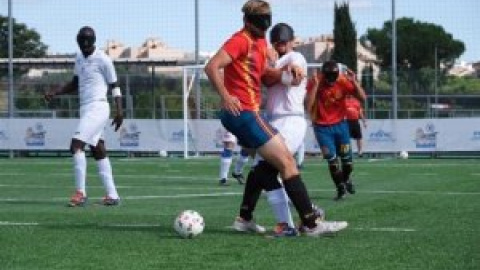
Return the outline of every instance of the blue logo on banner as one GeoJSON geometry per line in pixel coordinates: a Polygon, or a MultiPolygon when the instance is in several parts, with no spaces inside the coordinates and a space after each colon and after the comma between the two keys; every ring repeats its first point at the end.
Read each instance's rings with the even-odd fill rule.
{"type": "MultiPolygon", "coordinates": [[[[178,131],[173,131],[171,134],[169,141],[172,142],[183,142],[184,138],[184,130],[182,129],[178,131]]],[[[193,137],[190,131],[188,131],[188,138],[190,142],[193,138],[193,137]]]]}
{"type": "Polygon", "coordinates": [[[5,131],[1,130],[0,131],[0,140],[8,140],[8,138],[5,133],[5,131]]]}
{"type": "Polygon", "coordinates": [[[392,132],[388,132],[381,129],[377,130],[379,131],[371,132],[368,137],[368,141],[375,142],[394,142],[395,140],[392,134],[392,132]]]}
{"type": "Polygon", "coordinates": [[[45,131],[43,126],[41,123],[37,123],[34,127],[28,127],[26,131],[25,140],[26,145],[29,146],[44,146],[45,144],[45,137],[46,131],[45,131]]]}
{"type": "Polygon", "coordinates": [[[424,129],[422,128],[417,128],[415,135],[415,139],[416,147],[419,148],[425,149],[426,148],[436,148],[437,134],[439,133],[435,131],[435,126],[431,123],[430,123],[426,125],[424,129]]]}
{"type": "Polygon", "coordinates": [[[480,131],[475,131],[474,130],[473,135],[471,140],[475,141],[479,141],[480,139],[480,131]]]}
{"type": "Polygon", "coordinates": [[[125,147],[138,147],[140,143],[140,133],[142,132],[138,131],[138,128],[135,123],[131,123],[128,127],[129,128],[123,127],[120,130],[120,139],[119,137],[120,142],[120,146],[125,147]]]}

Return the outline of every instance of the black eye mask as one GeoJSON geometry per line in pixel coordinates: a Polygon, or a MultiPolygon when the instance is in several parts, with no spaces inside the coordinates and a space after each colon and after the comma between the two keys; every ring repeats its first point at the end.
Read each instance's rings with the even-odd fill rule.
{"type": "Polygon", "coordinates": [[[324,75],[327,82],[331,84],[334,83],[337,79],[339,75],[338,69],[337,72],[324,72],[324,75]]]}
{"type": "Polygon", "coordinates": [[[271,25],[271,23],[272,17],[270,13],[266,14],[246,14],[245,17],[247,21],[251,23],[257,28],[263,31],[266,31],[271,25]]]}

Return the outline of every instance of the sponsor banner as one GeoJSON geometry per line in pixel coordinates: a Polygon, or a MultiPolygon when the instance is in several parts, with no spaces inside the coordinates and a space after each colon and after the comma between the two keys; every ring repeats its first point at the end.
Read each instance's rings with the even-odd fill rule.
{"type": "MultiPolygon", "coordinates": [[[[429,119],[369,120],[367,129],[363,130],[365,152],[395,152],[403,150],[416,152],[447,151],[480,151],[480,118],[457,118],[453,119],[429,119]]],[[[124,124],[116,133],[110,125],[105,128],[104,137],[108,150],[133,151],[184,151],[184,125],[183,120],[163,120],[125,119],[124,124]]],[[[14,119],[0,119],[0,150],[67,150],[79,119],[14,119]]],[[[188,120],[188,151],[200,151],[217,152],[223,150],[223,143],[222,138],[224,130],[219,120],[188,120]]],[[[306,151],[310,153],[320,153],[319,148],[311,127],[308,128],[305,140],[306,151]]]]}

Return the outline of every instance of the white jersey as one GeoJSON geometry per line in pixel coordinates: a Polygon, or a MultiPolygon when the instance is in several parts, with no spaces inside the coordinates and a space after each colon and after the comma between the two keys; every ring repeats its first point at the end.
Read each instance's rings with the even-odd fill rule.
{"type": "Polygon", "coordinates": [[[96,48],[95,51],[89,56],[85,58],[82,53],[77,53],[74,68],[74,74],[79,78],[79,97],[80,105],[84,105],[96,101],[107,101],[107,93],[109,84],[117,82],[117,76],[111,59],[102,51],[96,48]]]}
{"type": "MultiPolygon", "coordinates": [[[[304,107],[304,101],[306,94],[306,88],[307,80],[306,78],[297,86],[292,86],[278,83],[268,88],[266,107],[266,113],[269,118],[274,118],[287,115],[298,115],[303,116],[305,112],[304,107]]],[[[302,68],[305,74],[307,74],[307,63],[303,55],[295,51],[291,51],[277,60],[275,67],[280,68],[288,64],[293,64],[302,68]]]]}

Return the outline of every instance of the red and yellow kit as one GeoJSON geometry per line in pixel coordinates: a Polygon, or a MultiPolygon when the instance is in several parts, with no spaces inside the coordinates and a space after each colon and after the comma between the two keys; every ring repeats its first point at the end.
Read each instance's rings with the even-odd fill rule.
{"type": "MultiPolygon", "coordinates": [[[[354,84],[342,74],[340,74],[337,80],[333,85],[329,85],[322,79],[320,79],[316,97],[316,105],[315,103],[316,111],[316,119],[311,119],[315,124],[324,125],[333,125],[345,119],[346,113],[344,100],[346,95],[354,94],[356,90],[354,84]]],[[[312,83],[310,80],[307,86],[307,91],[312,91],[312,83]]]]}
{"type": "Polygon", "coordinates": [[[360,117],[360,113],[362,109],[360,102],[359,103],[358,99],[351,97],[353,98],[347,98],[345,99],[346,117],[349,120],[358,120],[360,117]]]}
{"type": "Polygon", "coordinates": [[[226,41],[222,48],[229,54],[233,61],[224,68],[224,84],[230,95],[237,97],[240,101],[242,106],[242,110],[249,111],[259,111],[261,100],[261,78],[266,66],[266,59],[267,45],[264,38],[253,38],[244,28],[233,35],[230,39],[226,41]]]}

